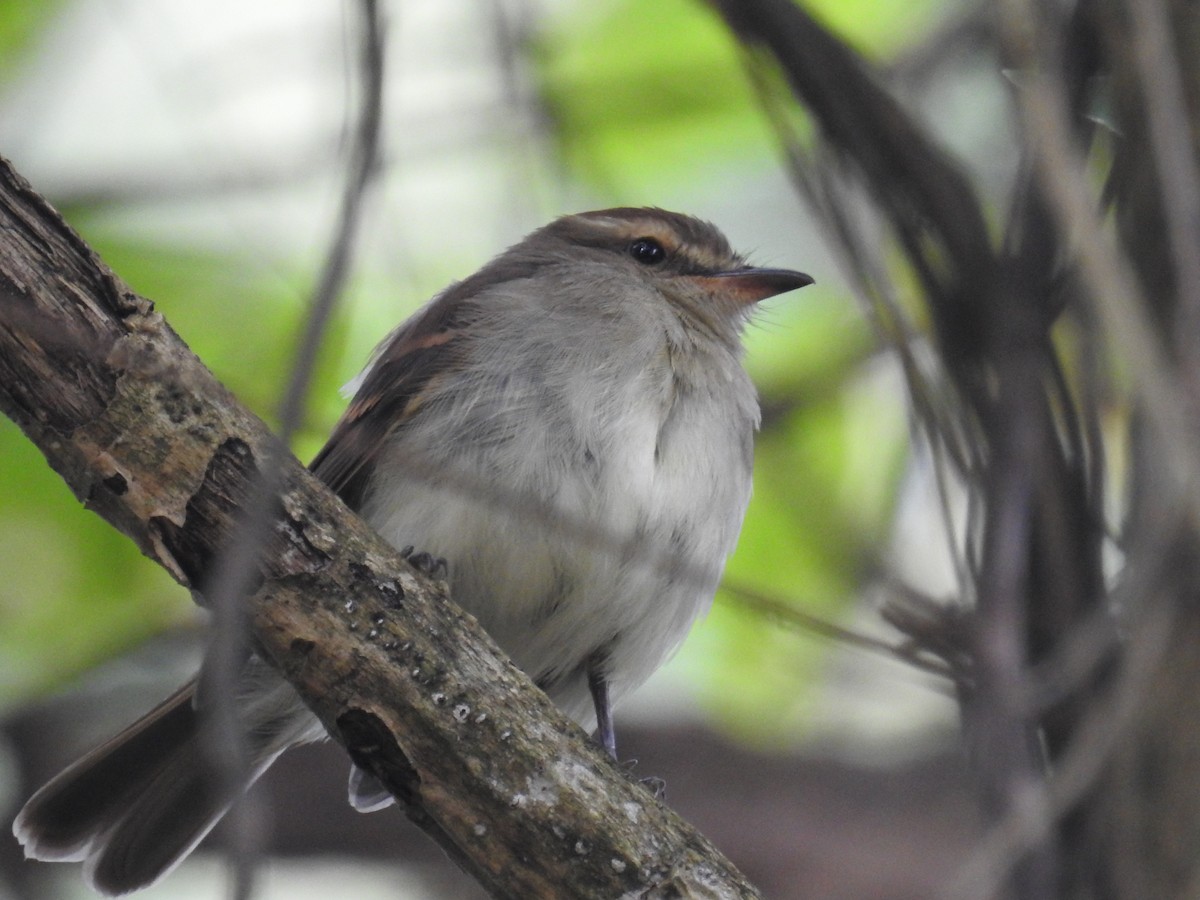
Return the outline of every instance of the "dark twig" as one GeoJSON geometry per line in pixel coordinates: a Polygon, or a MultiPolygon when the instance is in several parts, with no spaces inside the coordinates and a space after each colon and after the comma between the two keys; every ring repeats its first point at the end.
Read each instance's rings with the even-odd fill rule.
{"type": "MultiPolygon", "coordinates": [[[[252,590],[258,575],[258,556],[268,539],[280,483],[281,472],[275,460],[267,460],[251,493],[245,519],[219,564],[212,582],[204,587],[205,597],[213,612],[213,636],[202,668],[198,697],[209,723],[208,746],[220,778],[230,788],[241,784],[250,761],[236,703],[241,669],[249,649],[241,601],[252,590]]],[[[378,167],[384,67],[383,25],[376,0],[363,0],[358,6],[361,22],[359,53],[363,89],[359,117],[350,154],[349,174],[331,246],[309,306],[306,324],[279,408],[280,452],[284,452],[302,421],[305,399],[327,324],[346,281],[367,189],[378,167]]],[[[256,862],[262,842],[261,813],[247,797],[238,797],[227,818],[233,883],[232,897],[245,900],[252,894],[256,862]]]]}
{"type": "Polygon", "coordinates": [[[383,103],[384,69],[384,27],[377,0],[360,0],[361,31],[359,49],[360,77],[362,84],[359,117],[350,154],[349,178],[343,196],[333,240],[311,300],[305,329],[291,369],[291,376],[281,404],[279,430],[286,444],[303,419],[303,404],[328,322],[347,279],[368,188],[378,170],[383,103]]]}
{"type": "MultiPolygon", "coordinates": [[[[1015,208],[1013,240],[1001,250],[994,250],[973,188],[937,142],[879,86],[866,64],[796,5],[782,0],[713,1],[743,43],[769,51],[846,169],[857,174],[890,225],[930,303],[951,397],[938,397],[908,370],[915,412],[935,450],[949,449],[965,484],[967,515],[960,575],[978,610],[969,622],[969,657],[958,669],[970,674],[958,677],[969,743],[976,749],[974,769],[992,822],[1004,821],[1018,809],[1047,806],[1038,716],[1024,702],[1035,637],[1029,603],[1061,604],[1067,612],[1053,623],[1068,622],[1089,587],[1093,555],[1081,554],[1075,568],[1063,564],[1078,546],[1091,550],[1090,514],[1077,503],[1083,452],[1071,396],[1064,391],[1054,397],[1057,367],[1048,332],[1056,314],[1053,273],[1059,257],[1046,214],[1037,198],[1024,195],[1015,208]]],[[[1004,876],[1009,889],[1024,899],[1054,897],[1057,884],[1057,834],[1048,827],[1004,876]]],[[[830,230],[858,257],[843,215],[830,230]]],[[[809,196],[818,180],[808,173],[797,181],[809,196]]],[[[789,161],[797,168],[798,153],[789,145],[789,161]]]]}
{"type": "MultiPolygon", "coordinates": [[[[1008,389],[994,420],[1006,429],[990,437],[996,458],[990,466],[987,510],[973,654],[975,685],[963,712],[969,749],[975,760],[973,769],[981,787],[986,812],[992,821],[1001,821],[1018,805],[1032,801],[1044,804],[1044,773],[1034,719],[1020,702],[1029,662],[1026,638],[1028,627],[1027,599],[1033,586],[1029,550],[1035,527],[1033,520],[1039,451],[1045,434],[1028,411],[1039,406],[1037,369],[1027,360],[1016,358],[1008,375],[1008,389]]],[[[1051,833],[1047,833],[1020,865],[1013,867],[1014,895],[1027,900],[1055,897],[1056,865],[1051,833]]]]}
{"type": "Polygon", "coordinates": [[[917,653],[909,648],[847,628],[800,609],[795,602],[768,595],[743,584],[727,580],[722,583],[723,590],[733,601],[758,615],[791,628],[905,663],[928,673],[947,678],[955,677],[952,668],[938,656],[917,653]]]}
{"type": "Polygon", "coordinates": [[[1136,632],[1130,637],[1121,674],[1106,686],[1106,695],[1089,709],[1059,762],[1057,776],[1046,790],[1024,796],[1025,802],[1010,807],[1004,817],[993,823],[986,838],[963,864],[956,878],[938,896],[938,900],[969,900],[996,896],[1021,858],[1052,835],[1052,830],[1096,783],[1115,752],[1121,739],[1126,737],[1151,686],[1153,676],[1161,664],[1167,638],[1175,620],[1174,611],[1159,596],[1139,619],[1136,632]]]}
{"type": "Polygon", "coordinates": [[[797,97],[802,100],[820,125],[825,139],[837,150],[846,165],[861,176],[874,200],[884,209],[933,306],[934,320],[947,363],[973,391],[980,387],[975,369],[982,344],[981,326],[992,298],[993,255],[978,198],[958,166],[877,82],[861,59],[791,0],[711,0],[728,25],[748,47],[766,49],[774,56],[797,97]]]}
{"type": "Polygon", "coordinates": [[[1175,349],[1188,383],[1189,396],[1200,396],[1200,343],[1195,338],[1200,332],[1200,217],[1200,178],[1194,153],[1191,125],[1175,47],[1171,36],[1167,4],[1155,2],[1133,2],[1127,4],[1133,60],[1140,78],[1151,147],[1158,176],[1157,182],[1166,219],[1165,231],[1170,247],[1174,286],[1178,296],[1175,349]]]}

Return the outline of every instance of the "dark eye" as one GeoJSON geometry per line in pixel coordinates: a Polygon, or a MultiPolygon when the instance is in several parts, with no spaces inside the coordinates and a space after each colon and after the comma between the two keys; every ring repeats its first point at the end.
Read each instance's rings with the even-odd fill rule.
{"type": "Polygon", "coordinates": [[[659,242],[651,238],[640,238],[633,241],[630,245],[628,251],[631,257],[640,264],[647,265],[655,265],[663,261],[666,256],[665,250],[659,242]]]}

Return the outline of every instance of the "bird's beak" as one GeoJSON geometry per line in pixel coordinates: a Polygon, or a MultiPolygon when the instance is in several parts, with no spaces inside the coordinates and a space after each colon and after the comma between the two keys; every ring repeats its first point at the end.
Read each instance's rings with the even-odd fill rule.
{"type": "Polygon", "coordinates": [[[707,275],[683,276],[703,289],[726,296],[739,304],[748,306],[770,297],[797,289],[814,283],[814,279],[809,275],[792,270],[746,267],[739,269],[707,275]]]}

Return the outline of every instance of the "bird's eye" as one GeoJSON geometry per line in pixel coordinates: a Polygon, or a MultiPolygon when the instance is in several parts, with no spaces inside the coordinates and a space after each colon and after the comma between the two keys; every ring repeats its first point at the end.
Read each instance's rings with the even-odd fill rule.
{"type": "Polygon", "coordinates": [[[640,238],[633,241],[630,245],[628,251],[631,257],[636,261],[644,265],[655,265],[663,261],[667,254],[659,242],[651,238],[640,238]]]}

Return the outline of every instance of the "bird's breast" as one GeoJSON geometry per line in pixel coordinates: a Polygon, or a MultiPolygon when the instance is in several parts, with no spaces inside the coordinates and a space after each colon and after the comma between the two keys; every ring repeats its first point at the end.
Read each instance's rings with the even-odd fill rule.
{"type": "Polygon", "coordinates": [[[608,386],[594,380],[581,390],[508,380],[507,393],[487,403],[455,409],[397,437],[385,478],[378,478],[362,513],[394,545],[412,544],[447,559],[452,597],[478,620],[525,671],[547,685],[564,685],[554,698],[572,714],[587,715],[586,688],[573,673],[597,648],[610,648],[617,691],[638,683],[676,647],[696,617],[707,609],[726,556],[732,550],[750,490],[748,449],[754,418],[711,389],[701,389],[648,369],[644,381],[614,377],[608,386]]]}

